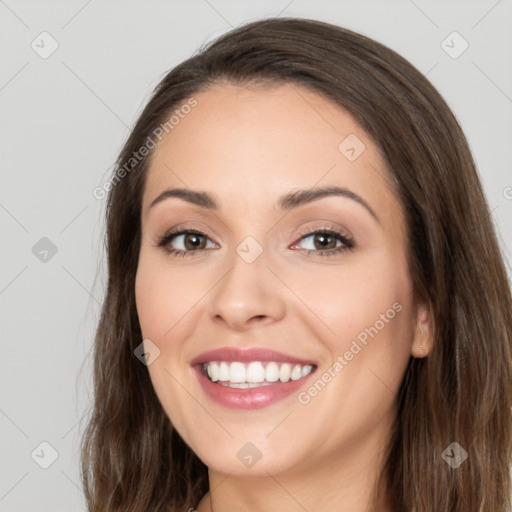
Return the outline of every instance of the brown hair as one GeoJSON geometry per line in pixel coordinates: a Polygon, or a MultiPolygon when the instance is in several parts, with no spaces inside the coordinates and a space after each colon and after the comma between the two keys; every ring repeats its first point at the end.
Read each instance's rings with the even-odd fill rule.
{"type": "MultiPolygon", "coordinates": [[[[318,21],[288,18],[255,21],[225,34],[170,71],[159,84],[132,131],[117,160],[117,172],[181,103],[217,82],[301,85],[335,102],[351,114],[377,143],[389,164],[407,220],[410,271],[416,299],[429,303],[433,320],[435,344],[428,357],[421,359],[411,357],[398,396],[398,413],[382,476],[397,512],[431,512],[508,511],[510,506],[512,445],[512,307],[507,275],[485,198],[465,136],[448,106],[431,84],[417,69],[389,48],[352,31],[318,21]],[[454,441],[467,451],[468,459],[455,470],[442,457],[442,453],[454,441]]],[[[146,367],[133,355],[142,338],[136,310],[134,285],[140,244],[141,204],[145,177],[151,157],[151,151],[114,182],[109,193],[106,214],[108,265],[108,285],[95,341],[94,370],[95,402],[82,445],[82,473],[89,511],[174,511],[197,505],[208,489],[207,469],[174,430],[153,389],[146,367]]]]}

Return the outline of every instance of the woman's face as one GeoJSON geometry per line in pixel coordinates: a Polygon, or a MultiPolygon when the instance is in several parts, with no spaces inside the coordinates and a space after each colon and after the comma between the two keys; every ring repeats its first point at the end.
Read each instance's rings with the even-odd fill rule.
{"type": "Polygon", "coordinates": [[[396,413],[394,401],[410,356],[424,357],[419,325],[427,323],[426,309],[413,303],[412,284],[407,265],[407,245],[404,214],[392,191],[390,174],[377,147],[350,115],[328,100],[296,85],[257,89],[220,84],[194,97],[198,104],[173,127],[154,151],[143,196],[142,237],[136,283],[136,302],[146,352],[150,354],[148,369],[156,393],[173,426],[209,468],[224,473],[252,476],[293,472],[342,459],[367,467],[387,437],[396,413]]]}

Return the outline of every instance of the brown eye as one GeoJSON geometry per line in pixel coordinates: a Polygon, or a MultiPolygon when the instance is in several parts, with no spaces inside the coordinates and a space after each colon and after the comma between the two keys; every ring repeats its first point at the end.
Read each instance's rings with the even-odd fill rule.
{"type": "Polygon", "coordinates": [[[180,235],[184,237],[183,242],[186,250],[204,249],[206,245],[206,239],[202,236],[195,233],[187,233],[187,234],[180,235]]]}
{"type": "Polygon", "coordinates": [[[320,233],[322,234],[317,234],[313,236],[314,241],[314,245],[316,249],[332,249],[336,248],[336,239],[333,235],[326,234],[320,233]]]}
{"type": "Polygon", "coordinates": [[[203,250],[207,250],[219,247],[210,240],[208,236],[203,233],[192,230],[182,230],[177,232],[172,232],[165,235],[159,240],[157,245],[165,250],[169,254],[176,256],[183,256],[188,255],[201,254],[203,250]]]}
{"type": "Polygon", "coordinates": [[[346,250],[352,250],[355,246],[353,240],[349,237],[331,228],[323,228],[303,234],[301,238],[292,248],[299,248],[305,250],[308,255],[314,255],[325,256],[334,255],[346,250]]]}

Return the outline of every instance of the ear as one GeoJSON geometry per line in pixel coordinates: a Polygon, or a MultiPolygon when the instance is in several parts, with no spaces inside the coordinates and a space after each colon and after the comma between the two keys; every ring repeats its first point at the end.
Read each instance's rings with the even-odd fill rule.
{"type": "Polygon", "coordinates": [[[427,356],[432,351],[434,343],[433,334],[433,325],[431,312],[427,304],[422,303],[418,305],[417,312],[415,332],[413,342],[411,348],[411,355],[416,358],[422,358],[427,356]]]}

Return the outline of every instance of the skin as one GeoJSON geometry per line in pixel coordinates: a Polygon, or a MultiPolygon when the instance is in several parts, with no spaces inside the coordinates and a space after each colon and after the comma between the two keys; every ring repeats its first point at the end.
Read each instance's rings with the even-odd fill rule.
{"type": "MultiPolygon", "coordinates": [[[[382,462],[382,451],[396,416],[395,399],[410,356],[425,357],[432,345],[428,306],[414,302],[407,260],[408,247],[403,209],[392,191],[392,178],[378,147],[348,113],[325,98],[298,86],[245,87],[224,83],[194,96],[198,103],[155,148],[143,195],[142,237],[136,283],[136,303],[143,336],[157,346],[161,354],[147,367],[156,393],[175,428],[209,469],[211,497],[208,493],[197,507],[198,512],[215,511],[366,511],[382,462]],[[231,410],[213,402],[205,395],[189,362],[203,351],[226,346],[267,347],[315,361],[318,368],[302,389],[307,391],[366,328],[374,325],[397,302],[403,308],[305,405],[294,395],[261,410],[231,410]],[[278,209],[277,198],[292,191],[323,186],[341,186],[361,196],[378,216],[378,222],[359,202],[340,196],[325,197],[285,212],[278,209]],[[204,250],[178,258],[157,245],[159,238],[176,226],[200,229],[206,236],[204,250]],[[315,235],[301,240],[303,230],[332,227],[353,238],[355,248],[322,257],[323,246],[315,243],[315,235]],[[164,190],[178,187],[207,192],[215,197],[220,207],[214,212],[177,198],[168,198],[149,209],[150,203],[164,190]],[[253,263],[247,263],[235,250],[247,236],[252,236],[264,251],[253,263]],[[352,162],[337,147],[351,133],[365,144],[365,150],[352,162]],[[261,459],[250,468],[241,463],[236,453],[249,441],[261,451],[261,459]]],[[[184,250],[183,236],[175,238],[168,246],[184,250]]],[[[392,511],[384,495],[375,510],[392,511]]],[[[343,244],[332,239],[328,248],[343,244]]]]}

